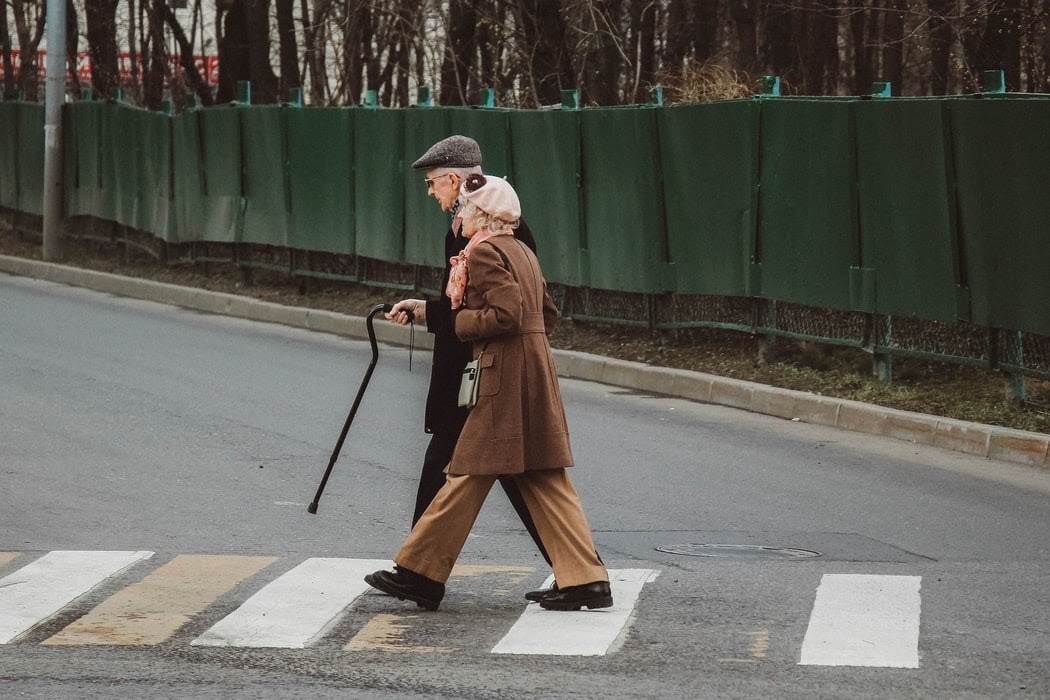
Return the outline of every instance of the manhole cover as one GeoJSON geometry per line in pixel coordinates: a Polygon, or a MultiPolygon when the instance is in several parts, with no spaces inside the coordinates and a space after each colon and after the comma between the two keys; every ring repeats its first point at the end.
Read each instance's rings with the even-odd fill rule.
{"type": "Polygon", "coordinates": [[[656,547],[657,551],[679,555],[718,558],[749,559],[768,559],[791,560],[814,558],[822,556],[819,552],[802,549],[756,545],[722,544],[675,544],[656,547]]]}

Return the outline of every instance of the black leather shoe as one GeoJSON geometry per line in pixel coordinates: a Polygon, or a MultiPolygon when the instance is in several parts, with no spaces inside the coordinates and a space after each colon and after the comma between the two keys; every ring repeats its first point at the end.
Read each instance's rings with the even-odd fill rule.
{"type": "Polygon", "coordinates": [[[557,582],[555,581],[551,587],[538,589],[527,592],[524,597],[531,602],[539,602],[541,599],[549,594],[558,590],[557,582]]]}
{"type": "Polygon", "coordinates": [[[381,570],[365,576],[364,580],[371,586],[383,592],[402,600],[409,600],[415,602],[421,608],[432,611],[437,609],[444,595],[445,587],[443,583],[438,582],[399,566],[395,566],[393,572],[381,570]]]}
{"type": "Polygon", "coordinates": [[[539,601],[539,605],[544,609],[564,611],[572,611],[579,610],[583,607],[591,609],[611,607],[613,603],[610,585],[606,580],[587,584],[562,588],[551,592],[539,601]]]}

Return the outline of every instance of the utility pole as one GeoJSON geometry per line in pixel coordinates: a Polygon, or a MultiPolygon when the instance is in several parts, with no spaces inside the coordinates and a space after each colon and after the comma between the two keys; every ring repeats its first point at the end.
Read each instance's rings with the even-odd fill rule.
{"type": "Polygon", "coordinates": [[[43,231],[43,260],[48,261],[60,261],[64,255],[63,171],[62,148],[62,106],[65,100],[66,84],[66,0],[47,0],[46,15],[46,38],[47,42],[45,100],[44,148],[43,231]]]}

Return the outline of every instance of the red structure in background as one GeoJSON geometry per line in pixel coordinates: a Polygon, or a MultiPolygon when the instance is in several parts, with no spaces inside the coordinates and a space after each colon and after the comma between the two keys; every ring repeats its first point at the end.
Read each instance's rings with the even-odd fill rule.
{"type": "MultiPolygon", "coordinates": [[[[214,86],[218,84],[219,70],[218,56],[208,56],[196,55],[193,60],[205,85],[214,86]]],[[[77,55],[76,73],[78,80],[84,83],[91,83],[91,62],[90,55],[86,52],[82,52],[77,55]]],[[[129,79],[132,75],[132,63],[130,53],[121,53],[118,57],[118,69],[122,79],[129,79]]],[[[40,51],[37,58],[40,80],[44,80],[46,76],[45,63],[46,51],[40,51]]],[[[12,50],[12,57],[13,70],[16,78],[19,72],[21,64],[19,50],[12,50]]],[[[180,57],[172,55],[168,59],[172,73],[176,73],[181,71],[180,57]]],[[[3,66],[0,61],[0,80],[5,77],[3,66]]],[[[140,76],[142,72],[141,60],[138,67],[140,76]]],[[[67,78],[71,77],[67,71],[67,78]]]]}

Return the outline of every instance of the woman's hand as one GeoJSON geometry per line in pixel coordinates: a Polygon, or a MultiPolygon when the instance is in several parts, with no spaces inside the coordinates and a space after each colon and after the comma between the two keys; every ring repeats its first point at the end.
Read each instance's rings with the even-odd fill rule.
{"type": "Polygon", "coordinates": [[[426,324],[426,301],[417,299],[407,299],[398,302],[394,305],[391,311],[385,314],[386,319],[401,325],[405,325],[412,321],[426,324]]]}

